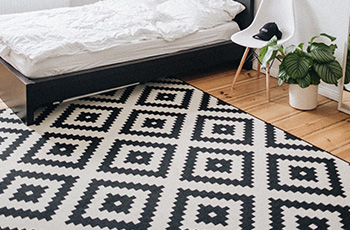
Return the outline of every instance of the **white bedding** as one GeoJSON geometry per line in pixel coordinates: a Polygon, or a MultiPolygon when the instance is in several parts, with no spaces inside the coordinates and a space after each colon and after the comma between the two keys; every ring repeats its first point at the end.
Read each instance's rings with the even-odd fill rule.
{"type": "Polygon", "coordinates": [[[130,43],[114,47],[106,50],[95,52],[84,52],[73,55],[65,55],[48,58],[41,62],[33,65],[30,59],[28,59],[21,55],[17,55],[12,52],[8,55],[4,57],[5,60],[26,76],[30,78],[41,78],[47,76],[51,76],[83,70],[101,66],[144,58],[159,55],[176,52],[182,50],[184,50],[229,40],[232,34],[239,31],[238,23],[232,21],[216,27],[199,31],[183,38],[170,42],[160,39],[130,43]]]}
{"type": "MultiPolygon", "coordinates": [[[[171,43],[203,30],[207,30],[230,22],[237,14],[243,10],[245,6],[231,0],[109,0],[105,0],[93,4],[80,7],[62,8],[18,14],[0,15],[0,54],[6,61],[11,59],[19,61],[16,66],[34,67],[50,59],[72,56],[89,55],[103,51],[109,51],[121,46],[145,43],[152,41],[159,41],[171,43]]],[[[29,77],[39,77],[59,74],[65,71],[38,74],[31,71],[25,73],[18,69],[25,75],[29,77]]]]}

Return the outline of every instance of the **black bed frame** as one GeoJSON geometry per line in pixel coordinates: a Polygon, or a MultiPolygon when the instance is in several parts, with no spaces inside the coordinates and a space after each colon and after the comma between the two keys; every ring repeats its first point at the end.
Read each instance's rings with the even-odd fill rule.
{"type": "MultiPolygon", "coordinates": [[[[125,62],[56,76],[36,79],[29,79],[19,72],[0,57],[0,97],[8,107],[12,109],[28,126],[34,123],[34,110],[45,105],[63,101],[67,99],[81,96],[103,91],[140,82],[141,83],[162,77],[197,73],[195,72],[206,70],[211,70],[229,65],[233,66],[237,64],[241,58],[244,51],[244,48],[229,41],[168,54],[162,55],[125,62]]],[[[246,10],[237,16],[235,20],[240,26],[241,30],[245,28],[252,22],[254,13],[254,0],[237,0],[246,6],[246,10]]],[[[252,66],[248,64],[248,68],[252,66]]]]}

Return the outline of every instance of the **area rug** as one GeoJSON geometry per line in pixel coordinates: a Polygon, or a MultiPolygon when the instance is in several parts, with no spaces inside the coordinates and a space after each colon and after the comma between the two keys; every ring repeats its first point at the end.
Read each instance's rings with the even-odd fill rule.
{"type": "Polygon", "coordinates": [[[350,169],[349,164],[318,148],[213,97],[177,79],[163,79],[156,81],[41,109],[36,113],[36,125],[27,127],[9,109],[0,111],[0,229],[158,229],[231,229],[350,229],[350,169]]]}

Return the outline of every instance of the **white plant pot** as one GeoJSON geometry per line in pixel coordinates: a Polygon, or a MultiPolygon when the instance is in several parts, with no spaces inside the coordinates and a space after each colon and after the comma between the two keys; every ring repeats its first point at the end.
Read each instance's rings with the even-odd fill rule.
{"type": "Polygon", "coordinates": [[[289,87],[289,104],[294,108],[301,110],[311,110],[316,108],[318,103],[318,85],[310,85],[309,87],[303,88],[296,84],[290,84],[289,87]]]}

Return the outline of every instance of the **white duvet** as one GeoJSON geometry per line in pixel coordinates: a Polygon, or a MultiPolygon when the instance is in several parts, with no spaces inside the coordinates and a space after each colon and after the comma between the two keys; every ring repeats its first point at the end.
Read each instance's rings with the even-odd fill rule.
{"type": "Polygon", "coordinates": [[[211,28],[232,20],[238,13],[244,10],[244,6],[237,2],[230,0],[104,0],[97,3],[80,7],[62,8],[18,14],[0,15],[0,56],[7,55],[11,52],[22,55],[31,60],[33,64],[40,62],[48,58],[85,52],[96,52],[127,43],[137,42],[141,40],[163,39],[169,41],[184,37],[197,31],[203,29],[211,28]]]}

